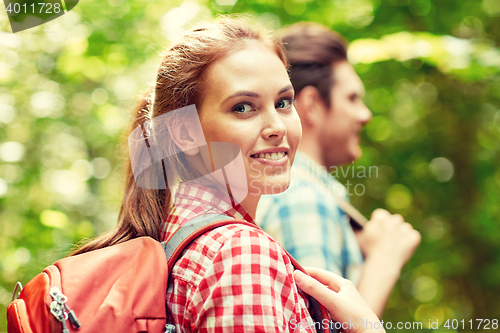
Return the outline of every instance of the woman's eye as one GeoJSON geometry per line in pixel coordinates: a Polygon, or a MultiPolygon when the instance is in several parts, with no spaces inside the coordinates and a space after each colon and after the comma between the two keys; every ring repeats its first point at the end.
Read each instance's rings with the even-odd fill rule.
{"type": "Polygon", "coordinates": [[[290,107],[294,102],[294,100],[290,98],[286,98],[281,100],[276,104],[276,108],[285,109],[290,107]]]}
{"type": "Polygon", "coordinates": [[[244,113],[252,111],[252,106],[250,104],[242,103],[244,104],[239,104],[233,107],[232,111],[234,111],[240,113],[244,113]]]}

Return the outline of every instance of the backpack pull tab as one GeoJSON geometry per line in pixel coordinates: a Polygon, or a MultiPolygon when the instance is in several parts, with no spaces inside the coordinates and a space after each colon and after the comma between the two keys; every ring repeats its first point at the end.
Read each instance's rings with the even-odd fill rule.
{"type": "Polygon", "coordinates": [[[65,317],[64,315],[61,321],[62,325],[62,333],[70,333],[68,329],[67,328],[66,324],[67,314],[65,317]]]}
{"type": "Polygon", "coordinates": [[[176,329],[175,330],[175,325],[167,323],[165,326],[165,330],[164,333],[175,333],[176,329]]]}
{"type": "Polygon", "coordinates": [[[52,303],[50,305],[50,311],[54,316],[57,320],[61,321],[63,329],[61,333],[69,333],[66,324],[66,320],[69,318],[71,325],[77,330],[81,325],[74,311],[70,309],[68,305],[66,304],[67,300],[67,296],[65,296],[57,286],[51,287],[50,294],[53,299],[52,303]]]}
{"type": "Polygon", "coordinates": [[[65,304],[66,309],[68,310],[68,314],[70,322],[75,329],[78,329],[81,325],[80,321],[79,320],[73,310],[72,310],[65,304]]]}

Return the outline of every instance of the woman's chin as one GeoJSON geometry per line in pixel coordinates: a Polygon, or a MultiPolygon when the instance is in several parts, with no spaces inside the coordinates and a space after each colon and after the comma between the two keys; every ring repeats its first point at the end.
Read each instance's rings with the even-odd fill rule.
{"type": "Polygon", "coordinates": [[[268,193],[264,193],[270,195],[277,194],[281,193],[287,190],[290,184],[289,183],[274,187],[271,187],[271,191],[268,193]]]}
{"type": "Polygon", "coordinates": [[[287,190],[290,184],[289,182],[285,182],[281,183],[277,183],[269,184],[269,183],[264,186],[261,187],[261,194],[265,195],[269,195],[278,194],[283,192],[287,190]]]}

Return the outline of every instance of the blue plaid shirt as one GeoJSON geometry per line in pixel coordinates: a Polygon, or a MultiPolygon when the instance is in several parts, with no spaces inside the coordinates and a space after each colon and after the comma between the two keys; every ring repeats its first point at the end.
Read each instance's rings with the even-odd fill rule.
{"type": "Polygon", "coordinates": [[[345,187],[328,173],[325,168],[303,153],[297,152],[292,169],[292,175],[290,187],[285,191],[277,195],[262,195],[257,211],[256,222],[269,234],[274,238],[296,259],[304,266],[318,267],[331,271],[351,280],[356,284],[361,274],[363,258],[356,238],[346,215],[338,206],[333,194],[347,198],[345,187]]]}

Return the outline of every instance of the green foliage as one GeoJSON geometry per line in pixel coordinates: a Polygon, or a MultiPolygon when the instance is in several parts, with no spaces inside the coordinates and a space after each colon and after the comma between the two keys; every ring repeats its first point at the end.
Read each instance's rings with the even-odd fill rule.
{"type": "Polygon", "coordinates": [[[192,22],[226,12],[249,13],[274,28],[305,20],[314,20],[339,31],[351,42],[349,57],[366,85],[366,102],[375,115],[363,133],[364,155],[354,166],[377,166],[378,173],[369,177],[348,176],[339,180],[364,185],[364,194],[351,199],[367,216],[378,206],[401,214],[422,233],[423,241],[413,258],[406,266],[388,304],[384,321],[420,321],[453,319],[500,318],[500,257],[499,253],[500,144],[500,6],[496,0],[473,1],[465,0],[250,0],[233,3],[227,0],[194,2],[145,0],[82,0],[72,11],[46,24],[11,35],[5,8],[0,10],[0,45],[0,332],[6,329],[5,309],[16,281],[26,282],[44,267],[68,253],[73,243],[111,228],[116,221],[121,199],[120,162],[123,156],[120,135],[141,92],[153,81],[160,54],[167,43],[192,22]]]}

